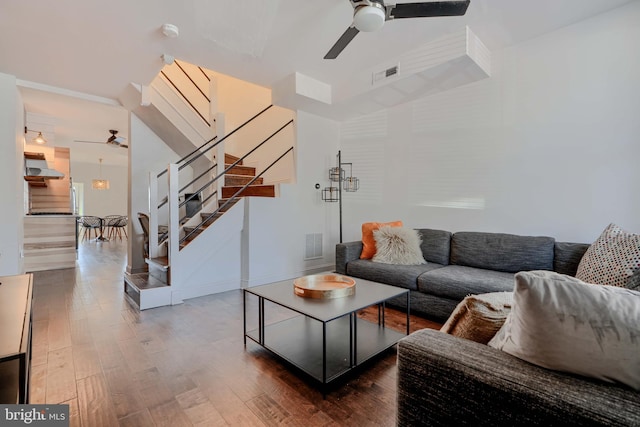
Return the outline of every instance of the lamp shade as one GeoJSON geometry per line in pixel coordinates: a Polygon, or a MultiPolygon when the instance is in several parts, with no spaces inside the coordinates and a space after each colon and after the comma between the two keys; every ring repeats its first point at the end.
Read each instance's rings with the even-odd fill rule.
{"type": "Polygon", "coordinates": [[[46,143],[47,142],[45,138],[43,137],[42,132],[38,132],[38,134],[32,141],[37,144],[39,144],[41,145],[46,143]]]}
{"type": "Polygon", "coordinates": [[[109,180],[99,179],[93,179],[92,182],[92,188],[98,190],[108,190],[110,186],[109,180]]]}

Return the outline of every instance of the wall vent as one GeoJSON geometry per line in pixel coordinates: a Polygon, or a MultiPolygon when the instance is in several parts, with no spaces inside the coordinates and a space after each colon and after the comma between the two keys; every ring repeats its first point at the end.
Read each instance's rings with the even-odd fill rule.
{"type": "Polygon", "coordinates": [[[372,84],[374,84],[382,80],[389,78],[398,74],[399,66],[397,65],[394,66],[381,71],[375,72],[373,73],[372,78],[372,84]]]}
{"type": "Polygon", "coordinates": [[[322,258],[323,256],[323,250],[322,243],[323,237],[322,233],[315,233],[311,234],[305,234],[306,241],[305,248],[305,254],[304,259],[307,260],[322,258]]]}

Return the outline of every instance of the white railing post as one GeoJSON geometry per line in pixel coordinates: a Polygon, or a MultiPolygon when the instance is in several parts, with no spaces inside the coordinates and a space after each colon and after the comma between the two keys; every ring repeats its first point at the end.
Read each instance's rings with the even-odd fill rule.
{"type": "MultiPolygon", "coordinates": [[[[225,141],[223,141],[217,145],[216,150],[216,157],[217,163],[216,174],[220,173],[226,169],[225,162],[225,141]]],[[[225,124],[225,113],[216,113],[216,130],[217,140],[220,141],[226,135],[225,124]]],[[[224,176],[217,180],[216,187],[217,195],[216,199],[222,198],[222,188],[224,184],[224,176]]]]}
{"type": "MultiPolygon", "coordinates": [[[[168,217],[168,229],[169,233],[168,242],[168,250],[169,264],[173,265],[175,260],[178,258],[180,234],[180,227],[179,220],[180,216],[179,211],[179,172],[177,164],[169,164],[168,171],[169,169],[168,178],[169,182],[168,195],[169,214],[168,217]]],[[[174,284],[172,279],[172,285],[174,284]]]]}
{"type": "Polygon", "coordinates": [[[150,172],[149,175],[149,258],[155,258],[159,256],[160,248],[158,244],[158,218],[159,214],[158,207],[158,180],[157,176],[154,172],[150,172]]]}

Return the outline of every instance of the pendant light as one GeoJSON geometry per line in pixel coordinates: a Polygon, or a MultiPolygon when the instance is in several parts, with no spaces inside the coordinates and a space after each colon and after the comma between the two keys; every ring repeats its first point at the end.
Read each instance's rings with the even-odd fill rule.
{"type": "Polygon", "coordinates": [[[108,190],[110,186],[109,180],[102,179],[102,158],[99,159],[100,167],[100,179],[93,179],[92,182],[92,188],[98,190],[108,190]]]}

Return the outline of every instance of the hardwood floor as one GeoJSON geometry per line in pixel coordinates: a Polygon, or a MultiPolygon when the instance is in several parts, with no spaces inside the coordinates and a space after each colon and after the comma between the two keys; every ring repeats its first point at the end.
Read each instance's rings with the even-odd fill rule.
{"type": "MultiPolygon", "coordinates": [[[[395,424],[396,357],[394,349],[387,351],[354,375],[332,388],[324,399],[316,385],[251,341],[244,348],[242,332],[242,296],[240,290],[188,300],[184,304],[139,312],[124,300],[122,277],[126,262],[126,242],[109,241],[104,243],[86,242],[81,244],[79,261],[75,269],[34,273],[33,330],[33,348],[31,382],[31,403],[70,404],[71,426],[268,426],[279,425],[302,426],[354,426],[377,425],[390,426],[395,424]]],[[[388,310],[386,317],[389,324],[403,325],[405,314],[388,310]]],[[[441,325],[412,316],[412,330],[441,325]]],[[[289,315],[271,306],[266,313],[273,319],[289,315]]],[[[361,317],[374,317],[374,312],[366,312],[361,317]]]]}

